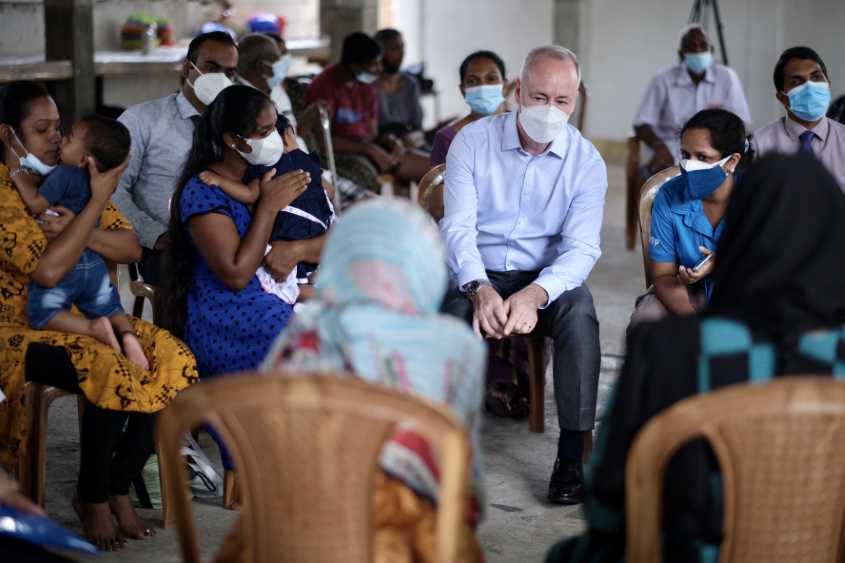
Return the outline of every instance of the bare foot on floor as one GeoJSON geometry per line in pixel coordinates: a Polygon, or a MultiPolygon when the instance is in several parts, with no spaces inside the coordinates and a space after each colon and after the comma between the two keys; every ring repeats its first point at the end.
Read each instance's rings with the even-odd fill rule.
{"type": "Polygon", "coordinates": [[[109,504],[111,511],[117,519],[120,532],[126,537],[133,539],[140,540],[155,535],[155,531],[152,526],[140,518],[140,516],[136,513],[128,495],[112,495],[109,500],[109,504]]]}
{"type": "Polygon", "coordinates": [[[85,537],[100,550],[109,551],[115,551],[125,547],[127,543],[125,539],[121,537],[113,522],[111,511],[107,502],[99,503],[82,503],[77,496],[72,499],[72,506],[83,525],[85,537]]]}
{"type": "Polygon", "coordinates": [[[126,333],[122,338],[124,355],[132,362],[139,366],[144,370],[150,370],[149,362],[137,337],[130,333],[126,333]]]}
{"type": "Polygon", "coordinates": [[[109,346],[119,353],[121,352],[121,348],[118,342],[113,329],[111,323],[107,317],[100,317],[95,319],[91,319],[91,330],[92,336],[101,342],[109,346]]]}

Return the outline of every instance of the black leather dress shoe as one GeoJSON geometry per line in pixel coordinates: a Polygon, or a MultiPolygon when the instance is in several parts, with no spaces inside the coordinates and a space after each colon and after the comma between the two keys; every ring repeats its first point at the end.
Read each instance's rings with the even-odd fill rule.
{"type": "Polygon", "coordinates": [[[562,460],[558,458],[555,463],[552,475],[549,482],[548,499],[552,504],[565,505],[572,505],[584,502],[585,493],[583,477],[582,465],[580,461],[574,461],[562,460]]]}

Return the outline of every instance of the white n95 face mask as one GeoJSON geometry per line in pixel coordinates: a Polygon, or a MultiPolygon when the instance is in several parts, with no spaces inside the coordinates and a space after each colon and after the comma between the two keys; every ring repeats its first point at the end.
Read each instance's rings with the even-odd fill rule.
{"type": "Polygon", "coordinates": [[[191,64],[201,75],[192,83],[188,80],[196,95],[200,102],[207,106],[211,104],[222,90],[233,84],[231,80],[223,73],[202,73],[192,61],[191,64]]]}
{"type": "Polygon", "coordinates": [[[284,151],[284,144],[282,139],[277,130],[274,129],[270,134],[263,138],[259,139],[251,139],[240,137],[252,148],[251,152],[246,153],[238,150],[239,154],[252,165],[269,166],[276,164],[282,156],[284,151]]]}
{"type": "Polygon", "coordinates": [[[562,131],[570,116],[550,103],[545,105],[527,106],[521,106],[519,110],[518,118],[521,125],[526,134],[534,141],[538,143],[548,143],[555,139],[562,131]]]}

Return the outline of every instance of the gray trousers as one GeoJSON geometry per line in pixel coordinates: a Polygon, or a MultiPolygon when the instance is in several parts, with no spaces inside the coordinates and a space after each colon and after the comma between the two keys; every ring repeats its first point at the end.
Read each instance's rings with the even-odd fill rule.
{"type": "MultiPolygon", "coordinates": [[[[590,430],[594,427],[601,358],[598,321],[591,293],[585,284],[573,290],[565,292],[545,309],[538,311],[539,322],[535,331],[554,340],[553,376],[555,401],[557,405],[559,425],[562,430],[583,431],[590,430]]],[[[539,273],[514,271],[502,272],[487,271],[487,275],[492,285],[504,299],[533,282],[539,273]]],[[[443,311],[472,323],[473,306],[465,294],[454,288],[448,292],[443,305],[443,311]]]]}

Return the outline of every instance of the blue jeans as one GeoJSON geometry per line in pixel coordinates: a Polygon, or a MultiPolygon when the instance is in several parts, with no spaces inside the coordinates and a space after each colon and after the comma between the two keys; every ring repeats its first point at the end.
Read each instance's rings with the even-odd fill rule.
{"type": "Polygon", "coordinates": [[[86,249],[73,269],[54,288],[46,288],[31,281],[28,290],[28,313],[30,326],[35,329],[42,329],[59,311],[69,311],[74,304],[88,318],[106,317],[123,312],[118,292],[111,282],[106,264],[98,254],[90,250],[86,249]]]}

